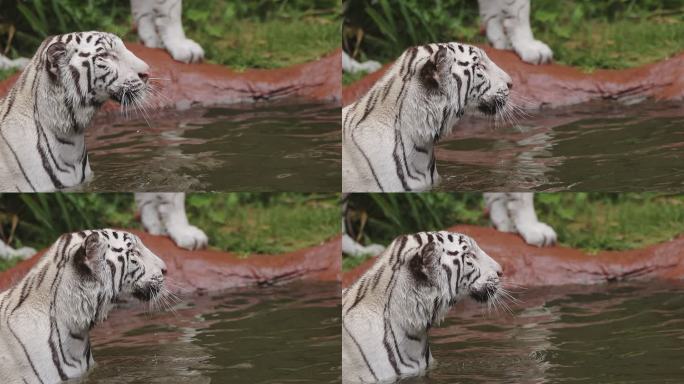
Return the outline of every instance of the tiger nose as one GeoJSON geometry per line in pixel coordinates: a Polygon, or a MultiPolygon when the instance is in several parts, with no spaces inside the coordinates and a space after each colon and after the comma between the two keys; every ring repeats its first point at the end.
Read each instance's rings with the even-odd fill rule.
{"type": "Polygon", "coordinates": [[[512,81],[509,81],[505,84],[507,84],[507,88],[510,90],[512,89],[513,85],[512,81]]]}
{"type": "Polygon", "coordinates": [[[141,72],[143,73],[138,73],[140,80],[146,83],[148,83],[147,82],[149,78],[149,73],[145,72],[141,72]]]}
{"type": "Polygon", "coordinates": [[[165,275],[167,274],[167,268],[165,267],[164,266],[161,270],[162,275],[166,276],[165,275]]]}
{"type": "Polygon", "coordinates": [[[503,271],[501,270],[499,270],[496,272],[498,277],[502,277],[503,275],[503,271]]]}

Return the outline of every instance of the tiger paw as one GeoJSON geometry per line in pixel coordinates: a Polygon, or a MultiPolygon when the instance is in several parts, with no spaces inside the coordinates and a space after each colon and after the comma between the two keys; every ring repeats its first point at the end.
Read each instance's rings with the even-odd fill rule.
{"type": "Polygon", "coordinates": [[[197,250],[206,248],[208,241],[208,237],[203,231],[196,227],[191,225],[174,228],[168,228],[169,235],[178,247],[190,250],[197,250]]]}
{"type": "Polygon", "coordinates": [[[538,247],[549,246],[555,244],[557,239],[557,234],[550,226],[542,222],[537,222],[527,225],[522,225],[517,228],[519,233],[524,239],[527,244],[533,245],[538,247]]]}
{"type": "Polygon", "coordinates": [[[200,45],[194,41],[186,38],[176,39],[164,42],[168,51],[175,60],[187,63],[195,63],[201,61],[204,56],[204,51],[200,45]]]}
{"type": "Polygon", "coordinates": [[[34,249],[29,247],[23,247],[13,251],[11,254],[13,257],[17,257],[23,260],[27,259],[31,257],[37,253],[38,252],[34,249]]]}
{"type": "Polygon", "coordinates": [[[525,62],[533,64],[542,64],[551,62],[553,57],[553,53],[549,46],[538,40],[525,40],[512,44],[515,51],[521,58],[525,62]]]}

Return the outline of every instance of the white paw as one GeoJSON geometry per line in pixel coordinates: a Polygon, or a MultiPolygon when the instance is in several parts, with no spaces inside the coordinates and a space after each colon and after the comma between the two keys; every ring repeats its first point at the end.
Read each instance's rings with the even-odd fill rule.
{"type": "Polygon", "coordinates": [[[29,247],[24,247],[17,249],[10,252],[10,256],[13,257],[17,257],[22,259],[23,260],[27,259],[31,257],[37,253],[38,252],[34,249],[29,247]]]}
{"type": "Polygon", "coordinates": [[[377,256],[385,250],[385,247],[381,245],[377,244],[371,244],[365,247],[366,254],[377,256]]]}
{"type": "Polygon", "coordinates": [[[195,63],[201,61],[204,56],[204,52],[201,46],[194,41],[186,38],[186,39],[173,40],[169,42],[166,42],[166,47],[168,51],[175,60],[187,63],[195,63]]]}
{"type": "Polygon", "coordinates": [[[385,247],[381,245],[377,244],[371,244],[367,246],[364,246],[357,242],[348,235],[344,233],[342,241],[342,252],[347,255],[353,257],[359,257],[369,255],[374,256],[378,255],[384,251],[385,247]]]}
{"type": "Polygon", "coordinates": [[[525,62],[533,64],[540,64],[549,63],[553,57],[553,53],[549,46],[538,40],[530,40],[520,43],[514,44],[514,50],[521,58],[525,62]]]}
{"type": "Polygon", "coordinates": [[[149,223],[143,223],[146,231],[147,232],[152,235],[160,236],[164,236],[167,234],[165,230],[161,224],[158,220],[156,220],[149,223]]]}
{"type": "Polygon", "coordinates": [[[198,250],[206,247],[208,243],[208,237],[204,232],[195,226],[189,225],[190,226],[177,228],[178,229],[169,230],[169,235],[178,247],[190,250],[198,250]]]}
{"type": "Polygon", "coordinates": [[[540,222],[536,222],[536,223],[529,225],[518,227],[518,232],[524,239],[527,244],[533,245],[538,247],[549,246],[556,243],[557,237],[556,232],[547,224],[540,222]]]}
{"type": "Polygon", "coordinates": [[[30,59],[24,58],[18,58],[13,60],[14,66],[19,69],[22,69],[26,67],[30,61],[30,59]]]}
{"type": "Polygon", "coordinates": [[[382,64],[376,61],[370,60],[360,64],[360,69],[365,72],[370,73],[374,72],[378,70],[382,67],[382,64]]]}
{"type": "Polygon", "coordinates": [[[22,69],[26,67],[30,61],[29,59],[25,58],[18,58],[13,60],[6,57],[0,54],[0,69],[22,69]]]}

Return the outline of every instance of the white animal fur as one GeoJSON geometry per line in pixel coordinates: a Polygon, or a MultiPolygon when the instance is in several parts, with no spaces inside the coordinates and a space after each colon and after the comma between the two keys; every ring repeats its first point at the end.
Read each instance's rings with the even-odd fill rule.
{"type": "Polygon", "coordinates": [[[343,291],[342,367],[343,383],[368,383],[393,381],[401,377],[419,374],[434,364],[428,341],[428,330],[439,323],[453,305],[469,295],[479,301],[497,300],[502,272],[500,265],[479,248],[474,240],[465,235],[442,231],[438,232],[425,232],[398,237],[366,273],[349,288],[343,291]]]}
{"type": "Polygon", "coordinates": [[[20,282],[12,288],[0,294],[0,382],[9,384],[22,383],[38,383],[51,384],[80,376],[95,364],[90,349],[89,331],[96,324],[105,320],[116,299],[121,296],[133,295],[143,300],[153,300],[163,292],[166,267],[163,261],[146,248],[136,236],[125,232],[106,229],[95,231],[86,231],[62,235],[20,282]]]}
{"type": "Polygon", "coordinates": [[[343,171],[343,192],[381,192],[426,191],[439,183],[439,177],[435,166],[434,146],[439,139],[449,134],[468,107],[475,107],[489,114],[499,113],[505,107],[512,84],[510,76],[493,63],[480,48],[458,43],[445,43],[414,47],[407,49],[383,77],[360,99],[342,110],[343,129],[342,167],[343,171]]]}
{"type": "Polygon", "coordinates": [[[194,41],[186,37],[182,24],[182,0],[131,0],[131,10],[136,24],[139,37],[145,46],[156,48],[165,48],[175,60],[187,63],[191,63],[201,61],[205,55],[201,46],[194,41]]]}
{"type": "Polygon", "coordinates": [[[187,218],[185,208],[185,194],[181,193],[136,193],[135,198],[141,217],[141,221],[146,231],[153,235],[168,236],[174,241],[176,245],[182,248],[193,250],[201,249],[206,247],[208,243],[208,237],[202,230],[190,224],[187,218]]]}
{"type": "Polygon", "coordinates": [[[49,191],[76,186],[90,179],[91,173],[85,142],[85,131],[98,108],[108,99],[115,98],[124,102],[138,102],[145,94],[149,67],[126,48],[117,36],[107,33],[93,31],[73,33],[46,38],[25,70],[4,99],[0,100],[0,191],[7,192],[28,191],[32,192],[49,191]]]}

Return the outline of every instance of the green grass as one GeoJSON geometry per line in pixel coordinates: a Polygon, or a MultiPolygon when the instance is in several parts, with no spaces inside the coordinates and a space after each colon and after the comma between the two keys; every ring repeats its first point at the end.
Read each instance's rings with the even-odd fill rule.
{"type": "MultiPolygon", "coordinates": [[[[316,245],[340,234],[338,194],[256,193],[208,193],[204,194],[188,194],[186,201],[186,209],[190,222],[205,231],[210,239],[210,248],[232,252],[244,256],[255,254],[274,254],[288,252],[316,245]]],[[[41,249],[50,245],[63,233],[89,228],[116,227],[142,229],[135,217],[135,206],[132,194],[0,194],[0,237],[14,247],[25,246],[41,249]],[[14,222],[17,228],[12,229],[14,222]]],[[[0,263],[0,271],[13,265],[12,261],[0,263]]]]}
{"type": "Polygon", "coordinates": [[[4,271],[14,266],[19,263],[22,260],[18,258],[14,258],[8,260],[0,259],[0,272],[4,271]]]}
{"type": "MultiPolygon", "coordinates": [[[[664,242],[684,233],[684,195],[645,194],[633,193],[620,194],[604,193],[537,193],[535,199],[536,210],[540,220],[549,224],[557,231],[559,244],[563,246],[582,249],[590,254],[603,250],[629,250],[664,242]]],[[[434,193],[429,195],[399,194],[381,194],[351,195],[350,202],[352,213],[351,227],[353,236],[365,243],[389,244],[393,238],[401,234],[427,230],[439,230],[458,224],[489,225],[480,194],[474,193],[457,194],[434,193]]],[[[345,260],[343,267],[349,268],[363,261],[345,260]]]]}
{"type": "Polygon", "coordinates": [[[540,219],[547,222],[557,231],[560,245],[581,249],[593,253],[603,250],[626,250],[640,248],[669,240],[684,233],[684,195],[675,196],[652,194],[628,194],[616,199],[609,198],[601,199],[583,194],[575,195],[569,194],[539,194],[537,199],[540,219]]]}
{"type": "Polygon", "coordinates": [[[13,69],[9,69],[5,70],[0,70],[0,81],[4,80],[8,78],[18,71],[19,70],[13,69]]]}
{"type": "Polygon", "coordinates": [[[264,203],[255,201],[239,205],[234,202],[235,198],[229,196],[222,198],[215,195],[195,194],[189,196],[187,208],[190,221],[208,233],[212,247],[245,255],[253,253],[266,253],[270,254],[288,252],[313,246],[340,234],[338,197],[300,194],[285,195],[277,198],[274,202],[264,203]]]}
{"type": "Polygon", "coordinates": [[[344,72],[346,73],[343,73],[342,81],[342,85],[345,86],[349,85],[365,77],[368,73],[364,72],[359,72],[352,74],[348,73],[344,72]]]}
{"type": "MultiPolygon", "coordinates": [[[[577,67],[587,72],[600,68],[607,69],[621,69],[634,67],[664,59],[684,51],[684,3],[676,0],[604,0],[599,2],[592,0],[537,0],[532,2],[531,15],[532,30],[536,38],[548,44],[554,52],[554,60],[559,63],[577,67]]],[[[347,45],[356,46],[355,31],[362,30],[361,53],[383,62],[392,62],[407,46],[436,41],[460,41],[474,43],[486,43],[486,38],[478,33],[479,20],[476,2],[465,0],[442,0],[433,7],[424,7],[419,0],[406,0],[404,8],[384,6],[390,0],[379,0],[373,3],[368,0],[349,0],[362,5],[349,12],[346,18],[351,26],[346,28],[347,45]]]]}
{"type": "Polygon", "coordinates": [[[226,65],[235,69],[258,68],[280,68],[315,60],[331,52],[339,47],[339,24],[333,20],[321,17],[309,17],[289,19],[274,19],[261,22],[249,20],[239,20],[219,26],[214,29],[206,29],[189,33],[205,48],[207,58],[212,62],[226,65]]]}
{"type": "Polygon", "coordinates": [[[667,58],[684,51],[684,19],[677,20],[674,16],[661,18],[643,18],[632,20],[619,20],[612,23],[598,20],[592,20],[580,25],[571,27],[568,38],[556,35],[551,32],[543,32],[535,34],[537,38],[548,43],[554,51],[554,57],[558,63],[579,67],[586,72],[601,68],[606,69],[622,69],[640,66],[667,58]]]}
{"type": "MultiPolygon", "coordinates": [[[[333,0],[264,0],[245,2],[237,2],[230,0],[185,0],[183,4],[183,23],[186,34],[204,47],[206,61],[238,69],[253,68],[278,68],[315,60],[340,47],[340,24],[341,4],[333,0]]],[[[93,29],[115,33],[127,41],[136,41],[137,37],[131,28],[130,3],[114,0],[33,0],[29,2],[21,2],[0,0],[0,5],[4,6],[0,21],[0,49],[6,49],[3,45],[9,38],[9,30],[17,30],[8,49],[12,56],[31,57],[44,37],[56,34],[93,29]]]]}
{"type": "Polygon", "coordinates": [[[353,269],[362,264],[366,261],[375,256],[373,255],[361,255],[363,256],[355,257],[343,257],[342,264],[342,270],[344,271],[348,271],[353,269]]]}

